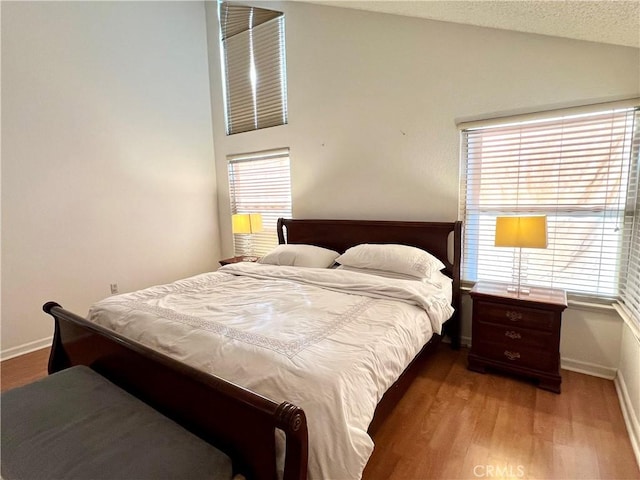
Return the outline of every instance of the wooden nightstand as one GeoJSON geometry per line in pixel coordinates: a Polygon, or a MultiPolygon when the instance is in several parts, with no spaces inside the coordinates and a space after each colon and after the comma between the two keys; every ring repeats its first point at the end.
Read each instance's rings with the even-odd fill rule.
{"type": "Polygon", "coordinates": [[[259,257],[251,256],[235,256],[237,257],[233,257],[225,259],[219,261],[220,265],[223,266],[228,264],[244,262],[257,262],[259,259],[259,257]]]}
{"type": "Polygon", "coordinates": [[[468,369],[485,373],[486,366],[537,379],[540,388],[560,393],[561,378],[560,373],[560,355],[559,350],[562,313],[567,306],[566,291],[558,289],[549,289],[532,287],[530,294],[526,295],[508,292],[506,284],[490,282],[477,282],[470,293],[473,303],[472,326],[472,346],[468,358],[468,369]]]}

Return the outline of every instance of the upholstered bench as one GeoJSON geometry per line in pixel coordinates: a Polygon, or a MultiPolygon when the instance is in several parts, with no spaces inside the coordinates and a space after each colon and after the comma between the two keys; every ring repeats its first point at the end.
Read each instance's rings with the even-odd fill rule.
{"type": "Polygon", "coordinates": [[[233,477],[231,460],[225,454],[106,379],[86,366],[76,366],[53,374],[37,382],[3,393],[1,399],[1,471],[3,480],[24,479],[109,479],[114,480],[137,479],[229,479],[233,477]]]}

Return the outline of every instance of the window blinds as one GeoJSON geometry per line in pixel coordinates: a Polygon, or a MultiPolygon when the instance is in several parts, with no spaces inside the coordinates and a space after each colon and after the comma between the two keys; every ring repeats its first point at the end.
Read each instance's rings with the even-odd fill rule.
{"type": "Polygon", "coordinates": [[[465,222],[463,277],[467,281],[490,280],[511,282],[515,249],[494,247],[495,217],[501,215],[547,215],[548,231],[548,249],[524,249],[525,267],[523,282],[532,285],[563,288],[570,292],[596,298],[615,298],[619,292],[622,255],[626,238],[631,238],[629,222],[625,220],[625,205],[628,195],[628,187],[635,188],[629,181],[638,161],[631,155],[635,111],[628,108],[602,112],[473,128],[462,131],[463,172],[461,186],[461,217],[465,222]]]}
{"type": "Polygon", "coordinates": [[[227,135],[280,125],[287,124],[287,108],[284,18],[283,13],[259,8],[220,3],[219,9],[220,23],[220,35],[223,54],[223,77],[227,135]]]}
{"type": "Polygon", "coordinates": [[[625,312],[636,324],[636,336],[640,330],[640,191],[640,160],[640,111],[635,111],[635,129],[631,153],[633,160],[631,168],[627,202],[627,207],[625,211],[625,234],[623,240],[623,250],[625,254],[621,278],[622,279],[620,299],[619,304],[625,312]]]}
{"type": "MultiPolygon", "coordinates": [[[[266,254],[278,244],[276,228],[278,218],[283,217],[287,218],[291,217],[291,193],[289,149],[280,149],[271,151],[229,156],[228,161],[229,187],[230,191],[231,213],[262,213],[263,231],[250,235],[253,253],[260,256],[266,254]]],[[[235,255],[241,255],[248,239],[246,234],[234,234],[234,247],[235,255]]]]}

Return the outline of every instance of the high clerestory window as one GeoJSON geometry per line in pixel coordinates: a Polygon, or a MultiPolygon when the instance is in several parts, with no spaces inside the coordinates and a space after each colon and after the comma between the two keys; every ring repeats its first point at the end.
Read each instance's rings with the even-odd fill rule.
{"type": "Polygon", "coordinates": [[[227,135],[287,124],[287,102],[284,13],[276,11],[222,2],[219,6],[219,21],[226,127],[227,135]]]}
{"type": "Polygon", "coordinates": [[[494,247],[495,218],[504,215],[546,215],[548,226],[548,249],[527,249],[527,284],[566,289],[570,294],[612,301],[619,298],[637,317],[640,313],[640,242],[638,238],[638,169],[639,109],[616,106],[586,113],[562,112],[543,118],[512,118],[507,121],[495,120],[462,125],[462,151],[461,214],[465,227],[463,278],[468,281],[485,280],[510,282],[513,265],[513,249],[494,247]]]}

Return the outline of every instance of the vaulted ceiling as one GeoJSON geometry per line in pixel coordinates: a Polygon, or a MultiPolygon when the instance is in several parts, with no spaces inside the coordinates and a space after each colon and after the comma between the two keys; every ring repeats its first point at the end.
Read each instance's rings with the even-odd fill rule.
{"type": "Polygon", "coordinates": [[[379,12],[473,25],[599,42],[640,48],[640,0],[593,0],[583,1],[561,0],[442,0],[416,0],[410,1],[400,0],[372,1],[350,0],[306,0],[313,3],[379,12]]]}

